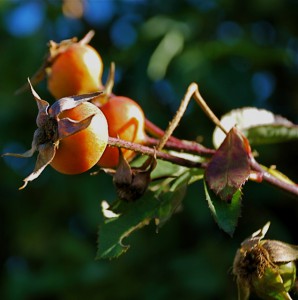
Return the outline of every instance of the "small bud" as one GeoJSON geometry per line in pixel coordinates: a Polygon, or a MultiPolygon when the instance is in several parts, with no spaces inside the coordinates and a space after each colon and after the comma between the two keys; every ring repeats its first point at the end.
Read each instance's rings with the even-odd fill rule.
{"type": "Polygon", "coordinates": [[[296,276],[296,267],[295,262],[298,258],[298,246],[287,244],[280,241],[268,240],[262,240],[270,226],[269,222],[262,228],[254,233],[242,243],[240,249],[237,250],[233,265],[233,274],[236,276],[238,288],[238,300],[248,300],[251,292],[255,293],[262,299],[283,299],[288,300],[292,299],[288,292],[292,289],[295,284],[296,276]]]}

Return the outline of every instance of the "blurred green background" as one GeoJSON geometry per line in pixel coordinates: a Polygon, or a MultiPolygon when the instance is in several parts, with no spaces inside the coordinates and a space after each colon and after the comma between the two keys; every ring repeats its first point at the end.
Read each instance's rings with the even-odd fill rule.
{"type": "MultiPolygon", "coordinates": [[[[298,0],[252,0],[248,1],[218,0],[174,0],[170,1],[150,0],[126,0],[68,1],[0,0],[0,64],[1,68],[0,93],[0,152],[21,152],[30,148],[37,110],[35,102],[28,91],[18,96],[13,94],[40,65],[47,49],[46,45],[49,40],[58,41],[75,36],[82,37],[92,28],[97,32],[91,43],[100,53],[105,65],[104,77],[106,79],[110,62],[115,60],[117,72],[114,93],[131,97],[141,104],[148,119],[164,129],[175,112],[189,84],[194,81],[200,85],[201,93],[218,117],[234,108],[252,106],[268,109],[298,124],[298,0]]],[[[25,190],[18,191],[23,179],[33,169],[34,159],[6,159],[0,159],[0,202],[1,272],[0,299],[39,299],[142,299],[146,300],[183,299],[223,299],[232,300],[237,298],[236,286],[231,270],[234,255],[241,241],[269,220],[272,224],[267,237],[298,244],[297,225],[298,207],[297,200],[269,186],[250,182],[244,187],[243,212],[233,238],[220,231],[211,216],[204,197],[202,183],[197,183],[189,188],[183,211],[174,216],[156,235],[154,224],[141,229],[126,240],[131,246],[130,251],[115,261],[95,261],[98,225],[101,219],[100,200],[112,201],[116,195],[108,175],[91,176],[87,173],[75,176],[61,175],[48,167],[38,179],[28,185],[25,190]]],[[[297,182],[297,141],[285,144],[258,147],[259,162],[268,166],[272,164],[297,182]]],[[[202,140],[205,145],[211,146],[213,125],[193,102],[175,133],[180,138],[202,140]]],[[[43,81],[35,88],[42,98],[53,101],[43,81]]]]}

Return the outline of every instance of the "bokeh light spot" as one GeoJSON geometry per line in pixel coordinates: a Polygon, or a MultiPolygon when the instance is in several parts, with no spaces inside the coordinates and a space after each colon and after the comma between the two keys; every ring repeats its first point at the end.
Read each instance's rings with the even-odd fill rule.
{"type": "Polygon", "coordinates": [[[103,25],[107,23],[111,20],[115,13],[116,8],[115,5],[114,1],[110,0],[108,1],[86,1],[85,4],[85,8],[84,15],[87,21],[94,25],[103,25]]]}
{"type": "Polygon", "coordinates": [[[275,79],[273,75],[271,73],[267,72],[258,72],[253,75],[252,80],[252,87],[255,94],[257,103],[255,104],[262,104],[267,101],[267,100],[272,94],[274,90],[275,86],[275,79]]]}
{"type": "Polygon", "coordinates": [[[231,21],[227,21],[220,23],[217,29],[217,38],[221,40],[227,44],[233,44],[237,42],[241,36],[242,36],[243,32],[242,28],[236,23],[231,21]]]}
{"type": "Polygon", "coordinates": [[[22,36],[27,36],[32,34],[38,30],[42,23],[44,19],[44,6],[42,1],[37,1],[31,2],[24,2],[12,10],[8,12],[4,18],[4,22],[7,29],[9,33],[17,37],[22,36]]]}
{"type": "Polygon", "coordinates": [[[274,43],[276,35],[276,33],[274,27],[268,22],[263,21],[259,21],[252,24],[252,28],[251,29],[253,39],[259,44],[262,45],[270,44],[274,43]]]}
{"type": "Polygon", "coordinates": [[[110,32],[111,36],[111,38],[115,46],[121,49],[125,49],[134,44],[135,40],[136,40],[137,34],[135,29],[128,18],[123,17],[116,21],[113,25],[110,32]]]}

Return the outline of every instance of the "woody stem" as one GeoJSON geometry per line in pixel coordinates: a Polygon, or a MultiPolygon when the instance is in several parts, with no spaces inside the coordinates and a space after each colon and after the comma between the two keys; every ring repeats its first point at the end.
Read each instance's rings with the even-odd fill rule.
{"type": "Polygon", "coordinates": [[[109,137],[108,144],[109,146],[116,147],[124,148],[130,150],[132,150],[138,153],[152,157],[156,157],[156,158],[171,162],[171,163],[183,166],[190,168],[200,168],[204,167],[204,164],[202,163],[186,159],[180,157],[164,152],[158,150],[150,147],[135,143],[130,142],[123,140],[117,138],[109,137]]]}

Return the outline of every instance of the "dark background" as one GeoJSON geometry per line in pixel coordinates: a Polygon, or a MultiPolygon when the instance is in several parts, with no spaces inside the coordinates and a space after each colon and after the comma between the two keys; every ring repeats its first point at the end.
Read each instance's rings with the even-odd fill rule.
{"type": "MultiPolygon", "coordinates": [[[[82,38],[91,28],[97,32],[91,43],[100,53],[105,65],[104,78],[106,78],[110,62],[115,60],[117,71],[114,93],[131,97],[141,104],[148,118],[164,129],[175,112],[189,84],[197,81],[203,96],[218,117],[234,108],[253,106],[270,110],[298,123],[298,0],[253,0],[249,1],[209,0],[162,1],[158,0],[115,1],[111,0],[85,1],[83,12],[76,17],[62,10],[62,1],[18,1],[0,0],[0,144],[1,154],[8,151],[21,152],[30,148],[37,110],[35,102],[28,91],[18,96],[13,92],[24,84],[40,65],[47,49],[46,45],[49,40],[58,41],[75,36],[82,38]]],[[[33,169],[34,159],[7,159],[0,159],[0,221],[1,299],[142,299],[146,300],[181,299],[237,299],[237,291],[231,268],[235,252],[242,240],[270,220],[271,224],[267,237],[298,244],[297,225],[298,207],[297,200],[265,184],[247,183],[243,191],[243,211],[233,238],[222,232],[212,219],[204,196],[202,183],[197,183],[189,188],[182,212],[176,215],[156,234],[153,223],[135,233],[125,241],[132,246],[126,254],[114,261],[95,261],[98,225],[100,221],[100,202],[104,199],[111,201],[116,197],[110,178],[103,174],[91,177],[88,173],[75,176],[61,175],[48,167],[38,179],[28,185],[25,190],[17,191],[23,180],[33,169]]],[[[268,165],[277,165],[278,169],[297,181],[297,141],[283,144],[256,147],[259,162],[268,165]]],[[[202,139],[205,145],[212,146],[213,125],[193,102],[175,133],[183,139],[202,139]]],[[[42,98],[53,101],[43,81],[35,88],[42,98]]],[[[75,9],[77,1],[69,0],[70,7],[75,9]]],[[[80,4],[74,13],[80,13],[80,4]]]]}

